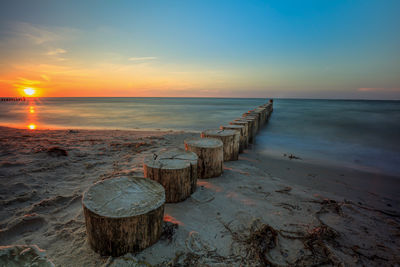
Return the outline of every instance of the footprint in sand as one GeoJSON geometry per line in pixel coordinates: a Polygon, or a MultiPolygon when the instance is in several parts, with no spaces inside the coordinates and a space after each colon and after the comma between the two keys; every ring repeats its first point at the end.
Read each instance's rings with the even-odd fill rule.
{"type": "Polygon", "coordinates": [[[49,267],[54,267],[55,265],[48,259],[44,250],[42,250],[35,245],[14,245],[8,246],[0,247],[0,266],[28,266],[49,267]]]}
{"type": "Polygon", "coordinates": [[[27,212],[28,213],[38,212],[41,213],[49,213],[53,214],[58,212],[73,204],[79,204],[80,206],[81,196],[77,194],[73,194],[75,195],[65,196],[57,196],[46,199],[34,204],[27,212]]]}
{"type": "Polygon", "coordinates": [[[217,249],[206,242],[207,241],[202,240],[198,232],[192,231],[191,231],[188,238],[186,239],[185,244],[187,248],[189,251],[198,255],[205,255],[216,250],[217,249]]]}
{"type": "Polygon", "coordinates": [[[0,230],[0,245],[5,245],[11,243],[19,238],[23,234],[27,232],[31,232],[36,231],[43,227],[43,226],[47,224],[46,220],[43,217],[36,214],[33,214],[28,216],[24,216],[16,219],[8,224],[7,228],[0,230]]]}
{"type": "Polygon", "coordinates": [[[209,190],[201,186],[202,187],[198,187],[198,188],[191,196],[191,198],[195,201],[199,203],[204,203],[212,201],[214,198],[214,193],[213,193],[209,190]]]}

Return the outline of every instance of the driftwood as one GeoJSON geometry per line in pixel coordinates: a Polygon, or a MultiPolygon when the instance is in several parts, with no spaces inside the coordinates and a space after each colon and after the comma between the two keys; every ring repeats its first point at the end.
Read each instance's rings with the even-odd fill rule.
{"type": "Polygon", "coordinates": [[[158,182],[165,188],[166,200],[169,203],[182,201],[189,197],[196,189],[198,156],[193,152],[176,149],[173,150],[165,151],[159,154],[155,154],[145,158],[143,166],[144,172],[144,177],[149,178],[158,182]]]}
{"type": "Polygon", "coordinates": [[[156,182],[149,179],[121,177],[122,178],[109,179],[98,182],[89,188],[83,195],[82,202],[86,225],[86,229],[88,241],[92,249],[102,255],[120,256],[129,252],[137,252],[155,243],[159,238],[161,234],[164,211],[165,195],[165,191],[163,187],[156,182]]]}
{"type": "Polygon", "coordinates": [[[203,138],[207,137],[220,139],[223,143],[223,147],[224,161],[229,161],[238,160],[239,153],[240,133],[239,133],[235,130],[207,130],[201,133],[201,137],[203,138]]]}
{"type": "Polygon", "coordinates": [[[197,154],[198,158],[198,171],[197,169],[198,178],[208,178],[217,177],[221,175],[223,171],[223,144],[221,140],[213,138],[197,138],[197,139],[184,140],[185,148],[187,151],[191,151],[197,154]]]}

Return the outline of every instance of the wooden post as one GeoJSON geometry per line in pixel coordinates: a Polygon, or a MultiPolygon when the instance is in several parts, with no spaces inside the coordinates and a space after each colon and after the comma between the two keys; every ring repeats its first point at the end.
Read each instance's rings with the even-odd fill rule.
{"type": "Polygon", "coordinates": [[[253,130],[253,136],[255,137],[259,130],[259,120],[257,116],[258,115],[245,113],[243,114],[243,118],[250,119],[254,121],[253,130]]]}
{"type": "Polygon", "coordinates": [[[233,121],[228,124],[233,125],[239,125],[244,126],[244,134],[245,138],[244,149],[248,148],[249,142],[249,137],[250,127],[249,123],[251,122],[244,120],[240,120],[242,121],[233,121]]]}
{"type": "Polygon", "coordinates": [[[237,131],[233,130],[207,130],[201,133],[202,138],[208,137],[220,139],[223,143],[224,162],[225,161],[231,161],[238,160],[239,152],[239,145],[240,135],[237,131]]]}
{"type": "Polygon", "coordinates": [[[265,125],[266,121],[266,109],[262,107],[258,107],[253,111],[261,113],[260,114],[261,120],[261,124],[264,125],[265,125]]]}
{"type": "Polygon", "coordinates": [[[256,115],[258,117],[259,129],[261,129],[264,124],[263,115],[263,110],[260,110],[256,108],[256,109],[253,110],[248,112],[250,114],[256,115]]]}
{"type": "Polygon", "coordinates": [[[239,153],[242,153],[243,151],[247,146],[246,142],[247,138],[247,126],[239,125],[223,125],[225,126],[220,126],[220,129],[223,130],[234,130],[240,133],[239,141],[239,153]]]}
{"type": "Polygon", "coordinates": [[[265,121],[268,122],[268,120],[271,114],[272,110],[272,104],[270,103],[268,104],[264,104],[260,106],[261,108],[265,109],[265,117],[266,115],[265,121]]]}
{"type": "Polygon", "coordinates": [[[249,118],[244,117],[240,117],[242,118],[236,119],[235,118],[234,122],[247,122],[248,124],[248,131],[249,143],[253,143],[253,140],[255,137],[254,120],[249,118]]]}
{"type": "Polygon", "coordinates": [[[202,179],[207,178],[217,177],[221,175],[223,171],[223,144],[221,140],[212,138],[198,138],[194,139],[190,139],[184,141],[186,151],[191,151],[197,154],[198,158],[198,168],[197,172],[198,178],[202,179]]]}
{"type": "Polygon", "coordinates": [[[86,230],[89,243],[93,250],[102,255],[120,256],[129,252],[137,252],[155,243],[160,237],[162,230],[162,224],[164,212],[165,194],[164,188],[159,184],[153,180],[142,178],[135,178],[121,177],[119,178],[109,179],[98,182],[91,186],[83,195],[82,202],[86,225],[86,230]]]}
{"type": "Polygon", "coordinates": [[[193,152],[176,149],[165,151],[159,154],[154,154],[146,158],[145,158],[143,166],[144,172],[144,177],[149,178],[158,182],[165,188],[166,200],[167,203],[179,202],[184,200],[190,196],[196,189],[198,156],[193,152]]]}
{"type": "Polygon", "coordinates": [[[271,114],[273,111],[273,101],[274,100],[270,99],[268,105],[267,103],[267,107],[271,114]]]}

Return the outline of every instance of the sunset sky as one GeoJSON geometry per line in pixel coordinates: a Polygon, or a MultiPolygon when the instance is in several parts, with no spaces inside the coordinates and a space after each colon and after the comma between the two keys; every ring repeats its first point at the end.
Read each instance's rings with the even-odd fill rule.
{"type": "Polygon", "coordinates": [[[270,1],[226,1],[218,0],[204,1],[83,1],[3,0],[0,4],[0,96],[21,96],[26,88],[37,89],[37,96],[133,96],[263,97],[340,98],[375,99],[400,99],[400,0],[394,0],[270,1]]]}

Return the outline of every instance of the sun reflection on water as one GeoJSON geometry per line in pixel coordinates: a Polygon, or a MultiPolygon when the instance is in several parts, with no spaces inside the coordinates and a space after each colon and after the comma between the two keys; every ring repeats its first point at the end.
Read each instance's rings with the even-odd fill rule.
{"type": "Polygon", "coordinates": [[[26,127],[30,130],[35,130],[38,128],[37,121],[37,111],[36,98],[28,98],[27,117],[26,116],[27,125],[26,127]]]}

